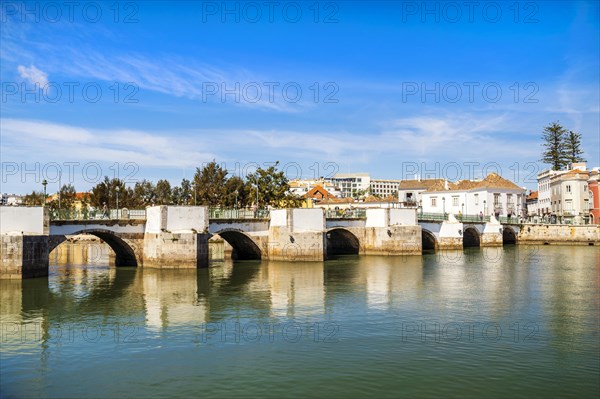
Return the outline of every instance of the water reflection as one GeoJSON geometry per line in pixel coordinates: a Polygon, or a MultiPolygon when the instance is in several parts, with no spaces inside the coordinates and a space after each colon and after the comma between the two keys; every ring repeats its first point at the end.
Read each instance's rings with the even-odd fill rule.
{"type": "MultiPolygon", "coordinates": [[[[345,256],[326,262],[294,263],[261,261],[215,262],[212,268],[167,270],[70,265],[52,266],[49,278],[26,280],[0,280],[0,320],[2,324],[2,387],[24,378],[20,393],[40,394],[34,382],[16,371],[26,369],[29,376],[67,376],[62,369],[66,359],[73,361],[83,354],[101,362],[102,367],[119,367],[119,362],[154,348],[186,352],[210,347],[197,338],[198,326],[208,323],[267,323],[309,323],[334,321],[342,327],[338,346],[303,348],[330,368],[345,373],[362,373],[351,365],[365,361],[381,377],[402,366],[400,359],[411,364],[423,364],[421,358],[443,360],[456,371],[468,363],[477,370],[490,366],[492,375],[505,375],[516,367],[528,367],[529,378],[514,382],[514,387],[547,387],[552,384],[556,373],[581,385],[584,392],[592,392],[598,385],[589,376],[597,372],[599,310],[600,304],[600,251],[586,247],[552,247],[532,248],[515,246],[504,248],[484,248],[405,257],[345,256]],[[398,345],[401,322],[415,323],[490,322],[500,325],[504,332],[503,341],[464,341],[427,348],[415,334],[412,344],[398,345]],[[108,326],[129,324],[139,329],[137,343],[125,345],[110,341],[57,343],[56,332],[70,326],[108,326]],[[537,327],[532,341],[525,340],[531,332],[525,329],[525,325],[537,327]]],[[[249,357],[271,363],[284,353],[295,353],[292,347],[261,348],[249,357]]],[[[212,342],[225,358],[238,356],[240,349],[217,340],[212,342]]],[[[171,370],[165,370],[166,378],[177,379],[182,370],[171,360],[171,370]]],[[[311,381],[310,368],[299,367],[288,371],[311,381]]],[[[493,380],[481,383],[472,381],[475,392],[484,393],[493,380]]],[[[412,376],[425,378],[426,368],[414,368],[412,376]]],[[[161,363],[161,355],[153,352],[152,359],[161,363]]],[[[561,386],[553,386],[553,392],[565,393],[561,386]]],[[[386,383],[394,387],[395,373],[386,383]]]]}

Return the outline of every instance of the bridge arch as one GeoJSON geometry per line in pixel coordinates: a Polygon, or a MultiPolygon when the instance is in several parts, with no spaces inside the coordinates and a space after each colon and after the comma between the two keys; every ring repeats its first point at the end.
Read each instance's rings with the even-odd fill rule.
{"type": "MultiPolygon", "coordinates": [[[[68,234],[70,236],[79,235],[83,235],[87,234],[96,236],[102,240],[112,249],[115,254],[115,266],[138,266],[141,262],[136,255],[137,254],[141,253],[142,248],[137,248],[136,244],[119,236],[110,230],[94,229],[85,229],[68,234]]],[[[49,239],[49,253],[62,243],[67,240],[67,235],[51,235],[49,239]]]]}
{"type": "Polygon", "coordinates": [[[214,233],[213,235],[218,235],[231,245],[233,249],[232,258],[235,260],[261,260],[261,249],[254,240],[254,239],[241,230],[227,228],[214,233]]]}
{"type": "Polygon", "coordinates": [[[327,246],[326,244],[327,255],[341,255],[352,254],[357,255],[360,251],[360,241],[356,235],[347,229],[339,227],[335,227],[328,230],[326,236],[327,246]]]}
{"type": "Polygon", "coordinates": [[[463,248],[472,247],[480,247],[480,234],[478,230],[474,227],[466,227],[463,232],[463,248]]]}
{"type": "Polygon", "coordinates": [[[512,227],[504,226],[503,228],[502,235],[502,239],[503,245],[507,245],[516,244],[517,239],[516,237],[516,233],[512,227]]]}
{"type": "Polygon", "coordinates": [[[434,234],[430,231],[426,229],[422,229],[422,250],[424,251],[428,250],[429,251],[436,251],[438,248],[438,243],[436,238],[434,234]]]}

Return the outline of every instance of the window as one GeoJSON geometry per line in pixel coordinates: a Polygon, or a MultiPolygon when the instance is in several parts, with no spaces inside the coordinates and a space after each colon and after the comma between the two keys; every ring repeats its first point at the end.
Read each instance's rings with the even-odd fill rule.
{"type": "Polygon", "coordinates": [[[566,211],[571,211],[573,210],[572,205],[572,200],[565,200],[564,209],[566,211]]]}
{"type": "Polygon", "coordinates": [[[583,186],[583,190],[585,193],[588,189],[588,186],[586,185],[583,186]]]}
{"type": "Polygon", "coordinates": [[[480,195],[476,194],[474,196],[474,201],[475,205],[479,205],[479,196],[480,195]]]}
{"type": "Polygon", "coordinates": [[[432,197],[431,200],[431,206],[433,207],[437,207],[437,197],[432,197]]]}
{"type": "Polygon", "coordinates": [[[566,187],[566,192],[569,193],[571,192],[571,187],[572,186],[568,185],[566,187]]]}
{"type": "Polygon", "coordinates": [[[453,196],[452,199],[452,205],[454,206],[458,206],[459,204],[459,197],[457,196],[453,196]]]}
{"type": "Polygon", "coordinates": [[[494,194],[494,206],[499,206],[500,204],[500,194],[494,194]]]}
{"type": "Polygon", "coordinates": [[[588,199],[584,199],[584,211],[587,212],[588,212],[590,208],[589,207],[589,201],[588,199]]]}

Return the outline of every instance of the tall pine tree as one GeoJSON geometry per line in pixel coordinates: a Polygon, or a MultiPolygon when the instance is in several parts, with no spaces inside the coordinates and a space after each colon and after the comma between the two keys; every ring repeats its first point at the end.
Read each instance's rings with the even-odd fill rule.
{"type": "Polygon", "coordinates": [[[579,162],[585,162],[586,160],[582,157],[583,151],[581,148],[581,134],[570,131],[565,136],[564,144],[564,148],[566,155],[567,162],[571,164],[579,162]]]}
{"type": "Polygon", "coordinates": [[[565,149],[564,142],[567,132],[557,121],[545,127],[542,136],[545,143],[541,144],[545,147],[545,151],[543,152],[541,161],[551,165],[553,170],[559,170],[568,165],[569,161],[565,149]]]}

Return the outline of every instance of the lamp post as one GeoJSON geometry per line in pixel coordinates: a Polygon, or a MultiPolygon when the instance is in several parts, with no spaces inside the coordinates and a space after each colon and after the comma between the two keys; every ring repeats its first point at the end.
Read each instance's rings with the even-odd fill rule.
{"type": "Polygon", "coordinates": [[[484,209],[483,210],[484,216],[487,216],[487,211],[486,200],[483,201],[483,205],[484,209]]]}
{"type": "Polygon", "coordinates": [[[236,188],[235,193],[235,209],[239,208],[238,207],[238,191],[236,188]]]}
{"type": "Polygon", "coordinates": [[[115,189],[116,193],[116,201],[117,219],[119,219],[119,194],[120,188],[118,185],[115,189]]]}
{"type": "Polygon", "coordinates": [[[45,207],[46,205],[46,188],[47,184],[48,184],[46,179],[45,178],[42,182],[44,192],[43,203],[42,205],[45,207]]]}
{"type": "Polygon", "coordinates": [[[464,217],[465,203],[461,203],[461,222],[462,222],[464,217]]]}
{"type": "Polygon", "coordinates": [[[255,178],[256,184],[256,206],[258,210],[259,204],[259,190],[258,181],[258,177],[255,178]]]}
{"type": "Polygon", "coordinates": [[[420,199],[419,202],[419,211],[421,218],[423,214],[422,202],[422,199],[420,199]]]}

